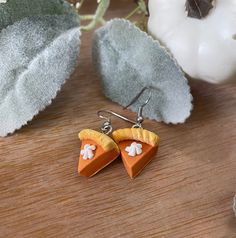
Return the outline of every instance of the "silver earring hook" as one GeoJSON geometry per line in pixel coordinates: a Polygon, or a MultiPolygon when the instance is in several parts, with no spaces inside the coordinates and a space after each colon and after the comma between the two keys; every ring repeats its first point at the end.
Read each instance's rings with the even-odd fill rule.
{"type": "Polygon", "coordinates": [[[149,90],[150,93],[148,99],[143,103],[145,104],[141,105],[142,108],[147,105],[150,100],[152,96],[152,90],[151,92],[152,87],[144,87],[132,100],[126,107],[123,108],[126,109],[135,103],[142,94],[147,90],[149,90]]]}
{"type": "Polygon", "coordinates": [[[103,114],[109,114],[110,116],[114,116],[120,119],[130,123],[132,124],[136,124],[136,122],[125,117],[121,115],[110,110],[99,110],[97,113],[98,117],[105,120],[105,121],[101,127],[101,129],[103,133],[108,135],[109,134],[110,134],[113,130],[111,122],[111,117],[106,116],[103,114]]]}
{"type": "Polygon", "coordinates": [[[144,120],[143,115],[143,108],[147,105],[150,100],[152,96],[152,94],[151,87],[145,87],[140,91],[138,95],[136,95],[134,99],[131,101],[132,102],[123,109],[125,109],[127,108],[136,102],[139,98],[146,90],[150,90],[149,96],[145,102],[138,108],[138,112],[137,116],[136,121],[130,119],[124,116],[110,110],[99,110],[97,113],[98,117],[104,120],[105,120],[101,128],[102,132],[107,135],[111,133],[113,129],[111,123],[111,117],[109,116],[114,116],[120,119],[130,123],[133,124],[133,128],[142,128],[142,124],[144,120]],[[107,115],[107,116],[105,115],[106,113],[107,115]]]}
{"type": "Polygon", "coordinates": [[[152,96],[152,87],[144,87],[132,100],[124,109],[126,109],[135,103],[146,90],[149,90],[149,95],[146,101],[138,108],[138,112],[136,120],[136,122],[133,127],[136,128],[141,128],[142,126],[143,120],[144,122],[143,113],[143,109],[149,102],[152,96]]]}
{"type": "Polygon", "coordinates": [[[101,130],[104,134],[109,135],[113,130],[111,122],[111,119],[110,118],[105,116],[101,114],[102,112],[103,111],[98,111],[97,113],[98,117],[105,120],[106,121],[102,124],[101,129],[101,130]]]}
{"type": "Polygon", "coordinates": [[[105,113],[109,114],[123,120],[132,124],[135,124],[136,122],[119,114],[110,110],[99,110],[97,113],[98,117],[102,118],[100,119],[105,119],[107,121],[111,121],[111,118],[109,117],[104,116],[105,113]]]}

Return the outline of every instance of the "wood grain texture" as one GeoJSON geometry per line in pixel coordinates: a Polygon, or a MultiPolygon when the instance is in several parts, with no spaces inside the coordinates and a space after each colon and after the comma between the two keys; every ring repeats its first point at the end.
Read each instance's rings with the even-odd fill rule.
{"type": "MultiPolygon", "coordinates": [[[[130,238],[164,237],[169,238],[236,238],[236,222],[232,209],[232,201],[236,188],[236,110],[236,86],[229,85],[223,86],[218,86],[197,82],[191,83],[195,107],[191,117],[184,125],[173,126],[151,121],[145,121],[145,128],[150,129],[158,133],[161,138],[161,145],[157,156],[136,180],[130,180],[120,160],[113,163],[91,179],[86,179],[78,176],[77,171],[80,144],[77,138],[77,133],[84,128],[100,129],[100,122],[96,116],[96,111],[100,109],[111,109],[122,113],[121,107],[107,100],[102,94],[98,76],[93,68],[90,55],[91,47],[91,33],[85,33],[83,37],[82,49],[78,68],[51,106],[34,119],[29,125],[11,136],[0,140],[0,237],[49,237],[115,238],[119,237],[130,238]]],[[[123,15],[129,11],[126,1],[114,1],[108,17],[123,15]]],[[[121,128],[128,125],[118,120],[114,122],[114,128],[121,128]]],[[[135,117],[134,113],[125,110],[125,115],[135,117]]]]}

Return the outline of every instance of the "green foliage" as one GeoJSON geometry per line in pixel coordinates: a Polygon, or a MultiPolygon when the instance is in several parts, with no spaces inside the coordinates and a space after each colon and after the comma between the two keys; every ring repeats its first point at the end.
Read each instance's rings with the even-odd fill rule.
{"type": "Polygon", "coordinates": [[[58,0],[10,0],[5,4],[0,4],[0,63],[1,67],[0,74],[0,136],[4,136],[15,131],[23,126],[48,105],[56,96],[62,85],[70,76],[77,65],[80,45],[80,33],[78,16],[68,3],[58,0]]]}
{"type": "MultiPolygon", "coordinates": [[[[153,88],[153,95],[149,103],[144,107],[144,115],[150,118],[167,123],[182,123],[189,117],[192,107],[192,98],[187,80],[179,67],[175,61],[158,41],[154,41],[150,36],[143,32],[133,24],[128,21],[120,19],[116,19],[109,22],[103,27],[96,31],[93,43],[93,60],[101,76],[103,86],[105,95],[114,101],[124,106],[128,105],[131,100],[145,87],[149,87],[153,88]]],[[[130,107],[132,110],[137,111],[139,102],[130,107]]],[[[144,95],[143,102],[148,95],[144,95]]]]}
{"type": "Polygon", "coordinates": [[[0,30],[1,30],[9,25],[11,25],[15,22],[20,20],[26,17],[34,16],[53,15],[75,14],[75,11],[72,10],[72,8],[69,3],[68,3],[63,0],[9,0],[5,3],[0,4],[0,30]]]}

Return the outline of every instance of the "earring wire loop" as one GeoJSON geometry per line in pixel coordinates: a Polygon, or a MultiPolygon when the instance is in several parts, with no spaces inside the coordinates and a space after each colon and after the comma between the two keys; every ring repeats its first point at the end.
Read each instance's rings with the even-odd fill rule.
{"type": "Polygon", "coordinates": [[[149,90],[149,96],[147,100],[143,103],[144,104],[139,107],[142,108],[146,106],[149,102],[152,96],[152,87],[144,87],[132,100],[128,105],[123,108],[126,109],[135,103],[143,93],[147,90],[149,90]]]}
{"type": "Polygon", "coordinates": [[[146,90],[149,90],[149,95],[147,99],[138,109],[137,118],[136,117],[136,122],[133,127],[136,128],[141,128],[142,126],[143,120],[144,122],[143,113],[143,109],[149,102],[152,96],[152,87],[144,87],[132,100],[124,109],[126,109],[135,103],[146,90]]]}
{"type": "Polygon", "coordinates": [[[132,124],[136,124],[136,122],[121,115],[110,110],[99,110],[97,113],[98,117],[100,117],[100,118],[110,122],[112,120],[108,117],[104,116],[105,112],[107,114],[109,114],[118,118],[125,121],[130,123],[132,124]]]}
{"type": "Polygon", "coordinates": [[[151,87],[144,87],[132,100],[124,109],[126,109],[130,106],[134,104],[146,90],[149,90],[149,96],[145,102],[138,108],[138,111],[136,121],[130,119],[124,116],[110,110],[99,110],[97,113],[98,117],[105,120],[105,123],[104,123],[102,128],[101,128],[104,133],[107,134],[111,133],[112,129],[111,122],[111,118],[107,116],[103,115],[106,114],[108,114],[112,116],[114,116],[120,119],[130,123],[134,125],[132,126],[135,128],[142,128],[142,124],[144,120],[143,115],[143,109],[149,102],[152,96],[152,92],[151,87]]]}

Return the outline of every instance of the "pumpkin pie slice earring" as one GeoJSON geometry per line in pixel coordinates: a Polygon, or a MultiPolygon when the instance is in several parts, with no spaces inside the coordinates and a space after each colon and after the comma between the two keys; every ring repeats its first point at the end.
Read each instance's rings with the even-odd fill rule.
{"type": "Polygon", "coordinates": [[[120,151],[117,145],[112,138],[111,139],[108,135],[112,130],[111,122],[108,119],[103,125],[101,129],[102,133],[96,131],[91,129],[86,129],[82,130],[79,134],[79,138],[82,142],[81,144],[81,148],[79,160],[78,171],[81,176],[91,177],[97,173],[116,159],[120,155],[120,151]]]}
{"type": "MultiPolygon", "coordinates": [[[[146,130],[142,128],[143,117],[142,115],[143,107],[146,106],[151,98],[151,89],[149,97],[144,104],[139,107],[137,118],[135,123],[133,127],[131,128],[120,129],[113,132],[112,136],[114,140],[118,145],[120,149],[123,162],[129,176],[132,178],[136,177],[144,168],[154,157],[158,150],[159,142],[160,140],[158,135],[153,132],[146,130]]],[[[133,104],[141,95],[148,88],[144,88],[133,100],[127,107],[133,104]]]]}
{"type": "Polygon", "coordinates": [[[126,128],[117,130],[112,133],[112,137],[117,144],[120,150],[122,159],[129,176],[133,178],[139,174],[144,168],[154,157],[157,152],[160,140],[158,135],[153,132],[143,129],[142,126],[143,118],[142,113],[144,106],[146,106],[151,98],[152,92],[150,88],[144,88],[132,101],[127,107],[133,104],[141,95],[146,89],[150,89],[150,93],[149,97],[144,104],[139,107],[138,114],[136,121],[131,120],[123,116],[112,111],[106,110],[102,110],[98,112],[98,116],[102,118],[107,118],[103,116],[106,113],[117,117],[125,121],[133,124],[133,128],[126,128]]]}
{"type": "Polygon", "coordinates": [[[157,152],[159,143],[159,137],[154,133],[149,131],[142,128],[126,128],[124,129],[120,129],[113,132],[113,137],[120,149],[123,162],[129,176],[132,178],[136,177],[144,168],[154,157],[157,152]]]}

